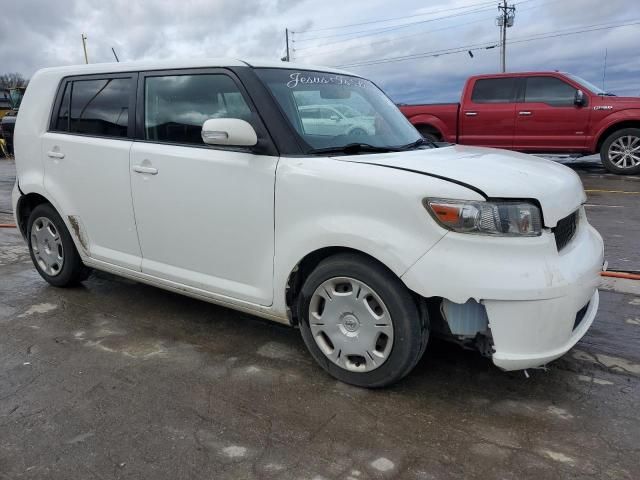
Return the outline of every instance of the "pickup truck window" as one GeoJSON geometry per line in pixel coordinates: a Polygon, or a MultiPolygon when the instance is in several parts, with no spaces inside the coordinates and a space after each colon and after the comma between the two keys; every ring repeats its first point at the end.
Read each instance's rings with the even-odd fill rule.
{"type": "Polygon", "coordinates": [[[527,77],[526,82],[525,97],[524,101],[527,103],[544,103],[553,106],[573,106],[575,101],[576,89],[572,86],[557,78],[553,77],[536,76],[534,77],[527,77]]]}
{"type": "Polygon", "coordinates": [[[516,78],[494,78],[492,79],[478,79],[473,88],[471,99],[474,103],[510,103],[514,102],[516,85],[516,78]]]}
{"type": "Polygon", "coordinates": [[[332,148],[338,149],[353,144],[366,144],[371,147],[380,148],[396,148],[417,142],[421,137],[415,129],[387,96],[370,81],[357,77],[326,72],[261,68],[254,71],[270,91],[287,120],[296,131],[306,153],[310,153],[314,150],[332,148]]]}
{"type": "Polygon", "coordinates": [[[204,145],[201,135],[202,125],[209,118],[237,118],[251,122],[251,111],[235,83],[229,76],[220,74],[196,74],[188,75],[154,76],[145,78],[145,100],[144,127],[146,140],[171,143],[204,145]]]}

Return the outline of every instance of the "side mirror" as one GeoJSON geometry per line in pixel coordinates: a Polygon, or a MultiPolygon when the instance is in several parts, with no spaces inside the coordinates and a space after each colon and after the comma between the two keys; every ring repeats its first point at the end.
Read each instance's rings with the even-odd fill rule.
{"type": "Polygon", "coordinates": [[[578,89],[575,94],[574,102],[576,106],[581,106],[585,105],[586,101],[585,98],[584,93],[582,90],[578,89]]]}
{"type": "Polygon", "coordinates": [[[204,143],[211,145],[246,146],[255,146],[257,143],[257,135],[253,127],[247,121],[233,118],[218,118],[214,119],[209,119],[205,121],[202,127],[201,136],[204,143]]]}

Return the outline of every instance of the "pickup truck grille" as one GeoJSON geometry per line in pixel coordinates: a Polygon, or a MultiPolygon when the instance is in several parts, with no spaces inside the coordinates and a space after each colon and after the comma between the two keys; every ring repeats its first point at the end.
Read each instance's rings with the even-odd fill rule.
{"type": "Polygon", "coordinates": [[[579,211],[577,210],[564,218],[558,221],[557,226],[553,230],[558,251],[561,251],[571,240],[574,236],[577,230],[579,215],[579,211]]]}

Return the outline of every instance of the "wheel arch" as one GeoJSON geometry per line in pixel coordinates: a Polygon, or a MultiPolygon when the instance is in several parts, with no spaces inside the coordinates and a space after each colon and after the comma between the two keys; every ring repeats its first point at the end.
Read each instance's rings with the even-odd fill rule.
{"type": "Polygon", "coordinates": [[[390,267],[380,260],[365,252],[357,249],[341,246],[331,246],[317,249],[308,253],[291,269],[287,278],[285,293],[285,301],[289,314],[290,324],[297,325],[298,321],[295,304],[303,284],[305,280],[314,269],[325,259],[337,254],[344,253],[350,253],[359,255],[372,261],[380,265],[396,276],[397,276],[390,267]]]}
{"type": "Polygon", "coordinates": [[[438,135],[441,140],[447,140],[451,134],[447,125],[442,119],[434,115],[428,114],[419,114],[409,118],[410,122],[414,125],[414,127],[420,131],[422,129],[426,129],[438,135]]]}
{"type": "Polygon", "coordinates": [[[423,132],[430,133],[437,137],[438,140],[443,140],[444,138],[443,134],[438,128],[431,124],[427,123],[419,123],[421,124],[416,124],[414,125],[417,130],[422,134],[423,132]]]}
{"type": "Polygon", "coordinates": [[[609,136],[616,132],[616,131],[628,128],[640,128],[640,120],[624,120],[622,121],[618,121],[607,127],[598,135],[596,144],[594,149],[595,153],[599,153],[602,146],[609,136]]]}
{"type": "Polygon", "coordinates": [[[27,230],[27,222],[32,211],[39,205],[45,203],[50,204],[55,210],[55,207],[51,201],[39,193],[32,192],[20,196],[16,206],[16,217],[18,221],[18,227],[23,237],[26,238],[27,230]]]}

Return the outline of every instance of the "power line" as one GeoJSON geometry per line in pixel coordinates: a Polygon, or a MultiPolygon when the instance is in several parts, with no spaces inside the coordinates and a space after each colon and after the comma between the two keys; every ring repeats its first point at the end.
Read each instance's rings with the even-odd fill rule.
{"type": "Polygon", "coordinates": [[[292,31],[292,33],[301,34],[345,28],[385,22],[398,20],[420,16],[422,16],[470,8],[476,6],[494,4],[494,1],[486,2],[481,2],[453,8],[430,11],[414,15],[408,15],[383,19],[357,23],[322,28],[302,31],[292,31]]]}
{"type": "Polygon", "coordinates": [[[409,27],[420,24],[428,23],[440,20],[457,17],[470,14],[493,10],[493,7],[484,7],[475,9],[444,16],[423,20],[385,27],[381,27],[377,29],[366,30],[362,30],[351,32],[307,38],[299,40],[292,40],[295,43],[305,42],[315,40],[319,40],[327,38],[334,38],[364,33],[364,36],[372,35],[409,27]]]}
{"type": "MultiPolygon", "coordinates": [[[[483,17],[479,19],[455,25],[415,33],[378,41],[368,43],[366,46],[368,47],[381,44],[393,42],[404,39],[427,34],[435,32],[447,30],[485,21],[489,19],[493,19],[494,15],[487,17],[483,17]]],[[[335,49],[327,51],[322,51],[308,55],[306,56],[315,56],[328,54],[338,52],[345,52],[345,47],[340,49],[335,49]]],[[[343,42],[332,42],[319,47],[306,47],[295,50],[300,51],[323,47],[332,45],[336,43],[345,43],[343,42]]],[[[350,42],[351,39],[345,40],[350,42]]]]}
{"type": "MultiPolygon", "coordinates": [[[[399,36],[383,40],[371,42],[366,44],[366,47],[399,41],[405,39],[423,35],[435,32],[447,30],[485,21],[489,19],[495,19],[494,15],[450,26],[418,32],[412,34],[399,36]]],[[[343,48],[329,50],[327,51],[322,50],[318,52],[314,52],[310,54],[304,55],[307,57],[319,56],[339,52],[344,52],[346,47],[344,43],[361,38],[356,36],[355,38],[334,42],[326,43],[319,46],[311,46],[294,49],[296,52],[310,50],[327,47],[332,45],[339,44],[343,45],[343,48]]],[[[551,2],[553,0],[546,0],[540,4],[521,9],[518,11],[523,12],[538,8],[543,5],[551,2]]],[[[516,4],[519,5],[523,3],[527,3],[534,0],[525,0],[516,4]]]]}
{"type": "MultiPolygon", "coordinates": [[[[419,58],[434,57],[467,51],[468,50],[476,50],[489,48],[493,48],[497,45],[488,42],[470,45],[409,55],[364,61],[350,64],[339,65],[338,68],[354,67],[374,65],[415,59],[419,58]]],[[[534,35],[527,37],[516,38],[509,43],[516,44],[545,39],[579,34],[582,33],[618,28],[635,25],[640,25],[640,20],[634,20],[634,21],[616,25],[602,26],[608,24],[598,24],[582,27],[572,27],[575,28],[584,28],[581,30],[555,33],[549,32],[534,35]]]]}

